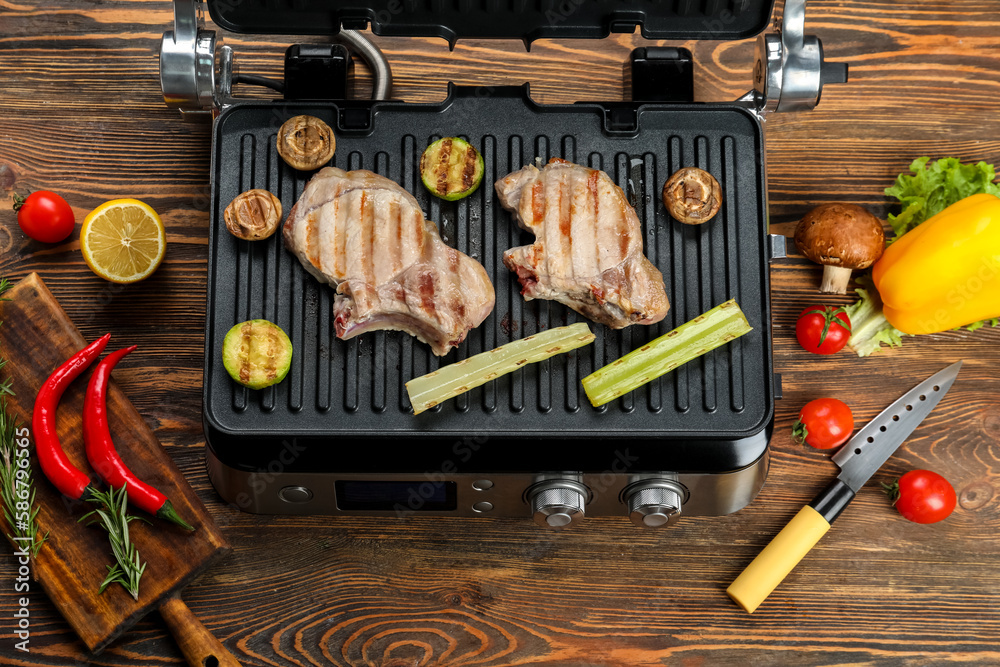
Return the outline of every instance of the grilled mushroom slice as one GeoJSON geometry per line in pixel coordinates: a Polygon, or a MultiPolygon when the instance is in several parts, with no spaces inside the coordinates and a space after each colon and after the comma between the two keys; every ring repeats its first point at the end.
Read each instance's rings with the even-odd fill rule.
{"type": "Polygon", "coordinates": [[[280,222],[282,214],[282,207],[279,199],[269,191],[262,189],[254,189],[239,194],[224,210],[224,219],[228,231],[238,238],[251,241],[266,239],[274,234],[280,222]]]}
{"type": "Polygon", "coordinates": [[[720,208],[722,199],[720,184],[710,173],[696,167],[687,167],[679,170],[672,175],[664,185],[662,195],[664,204],[672,216],[682,223],[695,225],[704,223],[716,215],[720,208]]]}
{"type": "Polygon", "coordinates": [[[804,216],[795,230],[794,239],[797,247],[808,259],[825,266],[819,292],[825,293],[846,294],[852,270],[867,268],[880,258],[885,248],[885,237],[881,220],[862,207],[854,204],[828,203],[817,206],[804,216]]]}
{"type": "Polygon", "coordinates": [[[335,151],[336,142],[332,129],[323,121],[317,117],[306,115],[299,115],[288,120],[281,127],[277,135],[277,150],[286,163],[295,168],[304,171],[315,170],[327,163],[332,157],[335,151]]]}

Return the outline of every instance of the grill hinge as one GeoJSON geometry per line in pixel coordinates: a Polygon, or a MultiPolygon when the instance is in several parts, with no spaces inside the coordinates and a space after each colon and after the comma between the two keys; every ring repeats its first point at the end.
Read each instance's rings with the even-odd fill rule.
{"type": "Polygon", "coordinates": [[[289,100],[342,100],[347,98],[347,78],[351,60],[350,52],[342,44],[293,44],[286,49],[284,65],[284,99],[289,100]]]}
{"type": "Polygon", "coordinates": [[[658,102],[689,103],[694,101],[693,60],[691,52],[684,47],[643,47],[632,50],[624,69],[624,87],[626,99],[637,102],[658,102]]]}
{"type": "Polygon", "coordinates": [[[773,111],[803,111],[813,109],[819,102],[824,85],[848,82],[848,63],[827,62],[824,57],[822,42],[817,36],[804,34],[806,0],[785,0],[780,20],[776,22],[777,32],[758,35],[755,50],[754,89],[739,99],[761,117],[773,111]]]}
{"type": "Polygon", "coordinates": [[[768,241],[767,249],[768,255],[768,262],[772,262],[776,259],[782,259],[787,257],[786,250],[786,236],[774,234],[768,234],[768,241]]]}
{"type": "Polygon", "coordinates": [[[371,98],[375,100],[386,100],[391,97],[392,79],[389,64],[378,47],[362,34],[348,28],[352,25],[367,26],[367,20],[343,21],[344,29],[332,37],[338,44],[328,45],[295,45],[286,52],[286,80],[282,82],[250,74],[239,74],[231,47],[223,45],[215,30],[206,30],[203,0],[173,0],[174,28],[163,33],[159,55],[160,80],[165,103],[172,108],[177,108],[185,119],[213,119],[223,110],[237,101],[233,94],[233,84],[263,85],[282,93],[286,99],[346,99],[346,81],[351,53],[361,58],[369,67],[373,81],[371,98]]]}

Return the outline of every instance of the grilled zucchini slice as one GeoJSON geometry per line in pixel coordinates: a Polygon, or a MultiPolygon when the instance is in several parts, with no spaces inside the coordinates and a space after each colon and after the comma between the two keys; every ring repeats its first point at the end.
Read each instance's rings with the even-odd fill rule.
{"type": "Polygon", "coordinates": [[[421,178],[425,186],[433,195],[448,201],[454,201],[465,197],[473,193],[481,183],[484,171],[483,159],[476,149],[462,138],[448,137],[435,141],[426,148],[420,160],[421,178]]]}
{"type": "Polygon", "coordinates": [[[282,329],[268,320],[256,319],[236,324],[226,334],[223,345],[223,360],[226,370],[235,381],[251,389],[262,389],[282,381],[288,373],[292,356],[292,345],[290,340],[282,329]]]}

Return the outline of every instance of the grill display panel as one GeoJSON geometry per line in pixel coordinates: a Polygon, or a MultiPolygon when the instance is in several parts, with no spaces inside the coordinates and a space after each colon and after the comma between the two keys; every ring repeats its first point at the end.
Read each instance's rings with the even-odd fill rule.
{"type": "Polygon", "coordinates": [[[512,470],[567,466],[566,446],[576,453],[582,470],[598,442],[633,443],[636,449],[662,459],[661,469],[730,469],[748,464],[761,455],[759,436],[772,419],[773,408],[762,130],[756,117],[736,105],[535,105],[521,89],[454,89],[442,104],[364,103],[244,103],[227,110],[215,123],[204,403],[206,431],[215,455],[232,467],[259,468],[290,440],[307,445],[289,466],[318,471],[326,467],[406,470],[421,461],[452,457],[460,442],[475,438],[478,464],[512,470]],[[337,148],[332,165],[349,170],[366,168],[392,179],[413,193],[446,242],[483,263],[498,295],[494,312],[454,351],[440,360],[415,338],[400,332],[375,332],[345,342],[335,338],[332,313],[333,289],[311,278],[284,245],[280,233],[260,243],[238,240],[226,231],[221,212],[240,191],[264,187],[279,197],[287,213],[312,175],[289,168],[276,153],[274,136],[285,119],[303,112],[320,117],[336,130],[337,148]],[[616,331],[591,323],[596,343],[502,377],[416,417],[410,409],[403,383],[433,369],[547,328],[586,320],[558,302],[523,300],[517,278],[501,262],[503,250],[533,241],[500,206],[492,186],[495,180],[532,162],[554,156],[605,171],[626,192],[643,225],[645,254],[663,273],[671,308],[662,323],[616,331]],[[581,377],[731,297],[737,299],[754,331],[698,359],[599,409],[590,406],[580,384],[581,377]],[[234,323],[255,318],[271,319],[287,332],[295,348],[291,370],[284,382],[262,391],[250,391],[230,381],[219,355],[225,333],[234,323]],[[426,145],[443,136],[462,136],[482,153],[486,171],[479,190],[457,203],[431,197],[419,180],[418,160],[426,145]],[[722,184],[723,206],[715,219],[697,227],[671,220],[659,198],[662,185],[675,169],[693,165],[711,172],[722,184]],[[741,452],[740,439],[755,439],[753,451],[741,452]]]}

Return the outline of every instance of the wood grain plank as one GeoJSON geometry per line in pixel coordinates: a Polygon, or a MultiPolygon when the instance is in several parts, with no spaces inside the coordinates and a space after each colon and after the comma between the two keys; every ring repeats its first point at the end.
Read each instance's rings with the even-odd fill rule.
{"type": "MultiPolygon", "coordinates": [[[[116,292],[90,273],[80,258],[77,235],[53,248],[24,239],[10,211],[0,214],[0,274],[18,278],[38,270],[88,340],[109,330],[140,344],[152,367],[126,359],[116,375],[235,549],[232,557],[187,588],[188,605],[250,665],[685,665],[1000,665],[1000,463],[1000,328],[922,336],[877,357],[817,359],[797,347],[792,327],[800,308],[817,301],[819,270],[795,254],[771,268],[775,370],[783,375],[784,399],[777,402],[769,481],[747,509],[722,518],[687,517],[664,534],[633,530],[625,519],[590,518],[574,533],[550,534],[523,520],[390,519],[253,516],[219,501],[206,474],[200,414],[210,137],[208,126],[186,124],[162,104],[155,67],[159,35],[171,23],[170,4],[162,0],[92,2],[0,0],[0,186],[54,189],[64,193],[80,219],[100,201],[129,194],[151,202],[168,223],[168,259],[151,281],[116,292]],[[724,587],[836,470],[824,454],[793,444],[789,431],[801,404],[822,394],[844,397],[862,424],[919,379],[959,358],[967,360],[959,380],[945,400],[876,477],[883,480],[916,466],[936,469],[955,483],[961,505],[945,523],[923,527],[900,520],[874,485],[867,486],[822,542],[752,617],[736,609],[724,595],[724,587]]],[[[821,36],[828,59],[851,63],[851,82],[828,87],[814,112],[771,116],[766,123],[768,184],[772,232],[791,235],[796,220],[815,203],[834,200],[864,204],[883,217],[892,209],[882,190],[920,154],[1000,163],[998,0],[809,0],[806,29],[821,36]]],[[[534,99],[548,104],[622,97],[621,67],[631,48],[652,44],[637,33],[596,40],[542,40],[528,52],[516,41],[468,40],[451,51],[441,39],[376,38],[393,65],[397,97],[414,102],[441,101],[448,82],[481,87],[530,83],[534,99]]],[[[19,654],[0,631],[0,661],[9,664],[167,665],[182,662],[158,618],[145,619],[97,658],[90,658],[43,595],[32,598],[32,654],[19,654]]],[[[697,101],[734,100],[750,88],[754,41],[668,42],[693,50],[697,101]]],[[[283,50],[295,37],[226,35],[242,71],[280,77],[283,50]]],[[[0,618],[9,618],[17,601],[0,592],[0,618]]],[[[240,85],[239,94],[269,97],[271,93],[240,85]]],[[[369,85],[363,66],[357,66],[357,89],[369,85]]],[[[13,570],[0,562],[0,583],[13,570]]]]}

